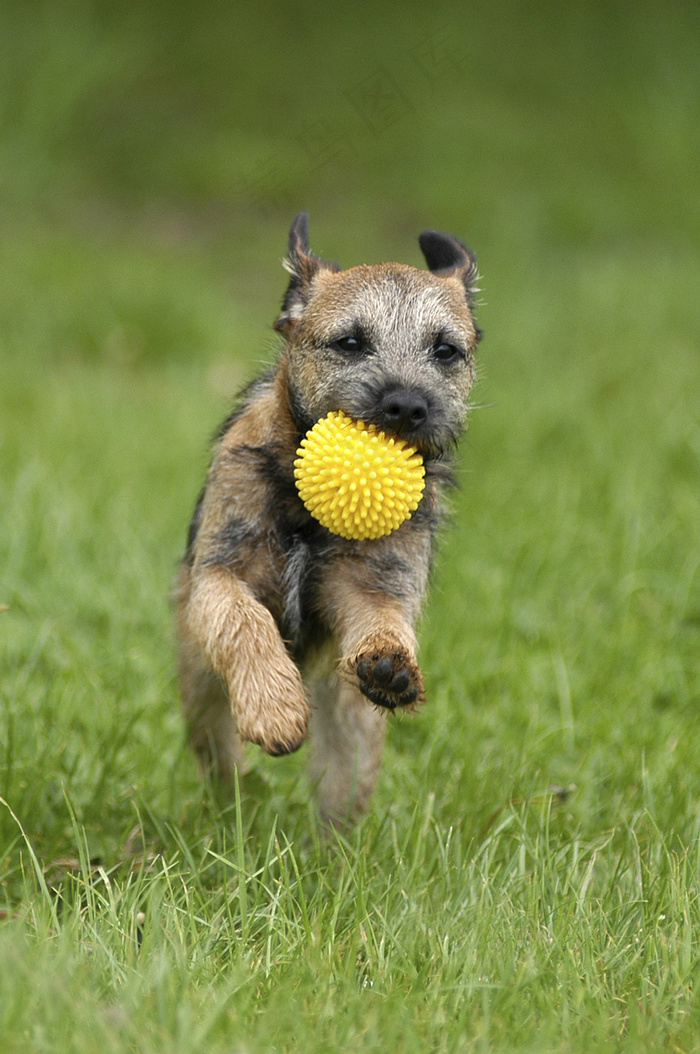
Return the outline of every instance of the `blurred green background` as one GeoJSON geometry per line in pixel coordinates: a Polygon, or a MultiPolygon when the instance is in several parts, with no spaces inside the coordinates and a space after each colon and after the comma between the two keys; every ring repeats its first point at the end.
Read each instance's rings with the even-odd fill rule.
{"type": "MultiPolygon", "coordinates": [[[[521,2],[502,0],[486,3],[361,0],[352,4],[299,2],[111,3],[86,0],[5,1],[0,8],[2,149],[2,238],[6,272],[0,293],[0,331],[6,351],[58,360],[79,357],[139,361],[220,356],[265,332],[284,281],[278,266],[291,216],[302,207],[311,212],[312,245],[344,264],[389,257],[420,263],[415,235],[427,225],[457,233],[477,250],[484,275],[485,360],[497,371],[503,347],[525,368],[542,311],[550,309],[553,284],[567,324],[549,355],[549,366],[582,349],[576,319],[585,318],[590,285],[604,287],[623,313],[644,308],[633,304],[643,284],[652,303],[665,276],[696,274],[700,218],[698,202],[698,11],[692,3],[521,2]],[[529,306],[532,332],[513,324],[515,311],[529,306]]],[[[669,309],[665,339],[684,339],[687,326],[669,309]]],[[[614,359],[616,333],[596,336],[614,359]]]]}

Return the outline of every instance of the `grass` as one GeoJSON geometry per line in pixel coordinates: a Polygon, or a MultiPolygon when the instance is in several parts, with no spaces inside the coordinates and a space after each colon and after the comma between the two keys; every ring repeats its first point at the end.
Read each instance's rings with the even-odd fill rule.
{"type": "Polygon", "coordinates": [[[686,5],[535,5],[445,6],[365,4],[355,25],[341,25],[331,5],[240,14],[217,2],[179,22],[154,0],[131,13],[74,0],[69,15],[54,2],[0,10],[11,59],[1,69],[3,165],[1,232],[7,262],[0,297],[0,1048],[10,1054],[395,1050],[407,1051],[699,1051],[700,794],[698,790],[700,433],[698,378],[697,19],[686,5]],[[427,225],[455,231],[475,245],[484,271],[480,379],[453,506],[419,636],[430,701],[416,718],[393,721],[380,785],[370,813],[348,837],[328,846],[319,836],[301,756],[275,761],[250,751],[253,767],[232,803],[198,781],[179,720],[167,591],[206,461],[206,442],[234,390],[274,353],[269,328],[282,292],[284,231],[299,205],[312,211],[312,246],[344,263],[391,257],[419,263],[415,234],[427,225]]]}

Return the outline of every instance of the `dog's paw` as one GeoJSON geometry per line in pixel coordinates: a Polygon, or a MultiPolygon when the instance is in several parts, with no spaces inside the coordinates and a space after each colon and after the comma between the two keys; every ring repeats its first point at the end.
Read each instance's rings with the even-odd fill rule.
{"type": "Polygon", "coordinates": [[[298,750],[306,737],[310,713],[301,678],[297,670],[289,663],[287,668],[276,668],[268,673],[268,677],[254,684],[248,683],[246,692],[231,693],[231,700],[238,731],[241,738],[260,746],[263,751],[273,756],[281,756],[298,750]]]}
{"type": "Polygon", "coordinates": [[[350,666],[356,676],[359,689],[373,703],[391,710],[401,707],[406,707],[424,701],[424,690],[421,672],[414,660],[401,650],[374,650],[360,653],[350,666]]]}
{"type": "Polygon", "coordinates": [[[251,720],[238,721],[238,731],[241,738],[257,745],[266,753],[273,756],[280,756],[292,753],[300,748],[306,737],[308,725],[308,709],[303,710],[295,708],[292,712],[279,710],[275,714],[268,711],[257,715],[251,720]]]}
{"type": "Polygon", "coordinates": [[[260,746],[265,753],[275,757],[293,753],[301,747],[306,737],[307,731],[307,722],[298,722],[295,726],[291,726],[287,723],[285,727],[249,729],[244,737],[248,741],[260,746]]]}

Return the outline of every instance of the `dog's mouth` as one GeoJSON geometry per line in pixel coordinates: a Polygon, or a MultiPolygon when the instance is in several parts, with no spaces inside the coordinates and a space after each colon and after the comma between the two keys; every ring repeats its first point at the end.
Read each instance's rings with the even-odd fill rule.
{"type": "Polygon", "coordinates": [[[367,414],[363,419],[367,423],[374,424],[378,431],[383,432],[385,436],[403,440],[408,446],[412,447],[422,455],[424,459],[438,457],[444,453],[444,446],[440,440],[423,427],[419,429],[411,428],[389,428],[379,419],[372,420],[367,414]]]}
{"type": "Polygon", "coordinates": [[[398,438],[414,448],[423,456],[424,460],[439,458],[456,445],[458,436],[435,421],[431,421],[430,416],[418,425],[409,421],[388,423],[383,412],[377,408],[369,409],[354,405],[342,408],[349,416],[372,425],[379,431],[390,437],[398,438]]]}
{"type": "Polygon", "coordinates": [[[425,410],[420,406],[397,411],[391,402],[385,404],[371,392],[366,398],[357,399],[347,398],[334,400],[333,404],[312,416],[305,412],[301,403],[291,399],[292,414],[301,439],[322,418],[331,410],[340,410],[353,420],[360,420],[388,436],[401,439],[421,454],[424,460],[438,460],[456,446],[461,428],[451,428],[439,410],[430,405],[429,400],[423,399],[425,410]]]}
{"type": "Polygon", "coordinates": [[[415,448],[425,458],[439,458],[455,445],[458,437],[458,431],[452,430],[440,405],[436,405],[429,392],[417,386],[407,386],[399,381],[383,381],[380,386],[372,379],[367,379],[362,386],[363,390],[355,396],[341,400],[341,409],[350,416],[371,424],[386,435],[399,438],[415,448]]]}
{"type": "Polygon", "coordinates": [[[321,418],[333,410],[339,410],[355,420],[360,420],[389,436],[399,438],[417,450],[425,460],[436,460],[449,453],[456,445],[463,426],[463,421],[452,422],[441,405],[435,402],[428,391],[416,386],[408,386],[398,380],[376,379],[370,375],[350,391],[337,391],[333,394],[329,393],[322,405],[315,406],[311,414],[294,388],[290,384],[290,409],[301,439],[321,418]]]}

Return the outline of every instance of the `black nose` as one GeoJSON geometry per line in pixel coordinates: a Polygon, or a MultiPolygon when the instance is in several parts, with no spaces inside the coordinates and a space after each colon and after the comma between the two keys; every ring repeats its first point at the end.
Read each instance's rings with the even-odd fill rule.
{"type": "Polygon", "coordinates": [[[407,432],[417,429],[425,423],[428,415],[428,407],[425,398],[415,391],[399,390],[386,391],[380,402],[379,409],[384,422],[390,429],[399,432],[407,432]]]}

